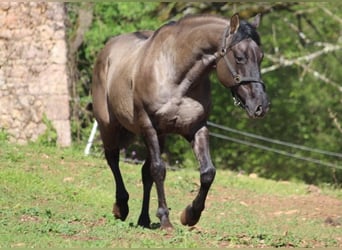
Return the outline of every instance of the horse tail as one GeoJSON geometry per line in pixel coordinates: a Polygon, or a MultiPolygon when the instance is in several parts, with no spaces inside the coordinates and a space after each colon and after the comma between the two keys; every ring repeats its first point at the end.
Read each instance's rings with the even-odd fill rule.
{"type": "Polygon", "coordinates": [[[109,123],[109,119],[110,121],[107,105],[107,88],[108,62],[108,57],[101,51],[96,60],[93,71],[92,78],[91,94],[92,96],[92,110],[95,117],[99,124],[104,123],[109,123]]]}

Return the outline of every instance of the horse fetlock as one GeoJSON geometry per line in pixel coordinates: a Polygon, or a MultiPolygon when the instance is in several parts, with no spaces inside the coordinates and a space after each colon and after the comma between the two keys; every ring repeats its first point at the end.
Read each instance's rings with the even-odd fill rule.
{"type": "Polygon", "coordinates": [[[164,216],[168,217],[169,215],[169,210],[167,208],[163,208],[162,207],[158,208],[158,209],[156,213],[156,215],[161,221],[162,217],[166,217],[164,216]]]}

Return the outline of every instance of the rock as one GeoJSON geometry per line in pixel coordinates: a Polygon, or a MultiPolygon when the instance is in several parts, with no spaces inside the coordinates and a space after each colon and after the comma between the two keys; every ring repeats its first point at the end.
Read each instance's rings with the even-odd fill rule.
{"type": "Polygon", "coordinates": [[[42,121],[43,113],[47,114],[58,134],[58,141],[61,145],[66,146],[71,144],[69,100],[67,66],[67,48],[64,22],[66,15],[63,2],[17,2],[11,1],[0,3],[0,54],[0,127],[5,128],[10,135],[10,140],[21,144],[29,140],[35,140],[46,128],[42,121]]]}
{"type": "Polygon", "coordinates": [[[253,179],[259,178],[257,177],[259,176],[255,173],[251,173],[250,175],[249,173],[249,177],[253,179]]]}
{"type": "Polygon", "coordinates": [[[317,186],[313,185],[308,185],[307,190],[308,193],[319,194],[321,193],[321,191],[317,186]]]}

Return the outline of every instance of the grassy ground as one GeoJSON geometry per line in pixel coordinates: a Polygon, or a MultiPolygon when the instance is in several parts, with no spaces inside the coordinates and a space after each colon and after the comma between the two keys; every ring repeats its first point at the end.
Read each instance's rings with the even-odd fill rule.
{"type": "MultiPolygon", "coordinates": [[[[141,228],[136,225],[141,206],[142,186],[140,178],[140,166],[122,163],[122,170],[127,187],[130,193],[130,213],[126,222],[122,222],[114,219],[111,213],[114,192],[111,173],[102,157],[84,157],[81,150],[48,148],[36,145],[16,146],[1,142],[0,150],[0,247],[176,247],[342,247],[342,190],[313,187],[298,183],[277,182],[250,176],[238,175],[232,172],[219,170],[208,198],[206,208],[198,225],[191,228],[182,226],[179,221],[180,212],[192,201],[199,187],[199,173],[193,170],[167,171],[166,190],[168,204],[171,208],[171,220],[175,227],[173,232],[165,232],[159,229],[151,230],[141,228]]],[[[156,224],[158,220],[154,215],[156,208],[156,198],[154,189],[151,204],[151,218],[156,224]]]]}

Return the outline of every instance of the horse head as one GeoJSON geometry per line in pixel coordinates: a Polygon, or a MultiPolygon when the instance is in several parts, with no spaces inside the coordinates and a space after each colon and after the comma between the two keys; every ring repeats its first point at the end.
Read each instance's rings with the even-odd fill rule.
{"type": "Polygon", "coordinates": [[[260,39],[256,29],[259,25],[260,17],[258,14],[252,23],[247,22],[239,19],[239,16],[236,14],[231,17],[230,24],[226,29],[223,35],[221,48],[219,52],[221,56],[219,58],[216,66],[218,78],[223,85],[231,89],[235,104],[245,109],[250,118],[254,118],[263,117],[269,109],[270,104],[266,93],[265,86],[261,78],[260,67],[263,57],[263,53],[260,47],[260,39]]]}

